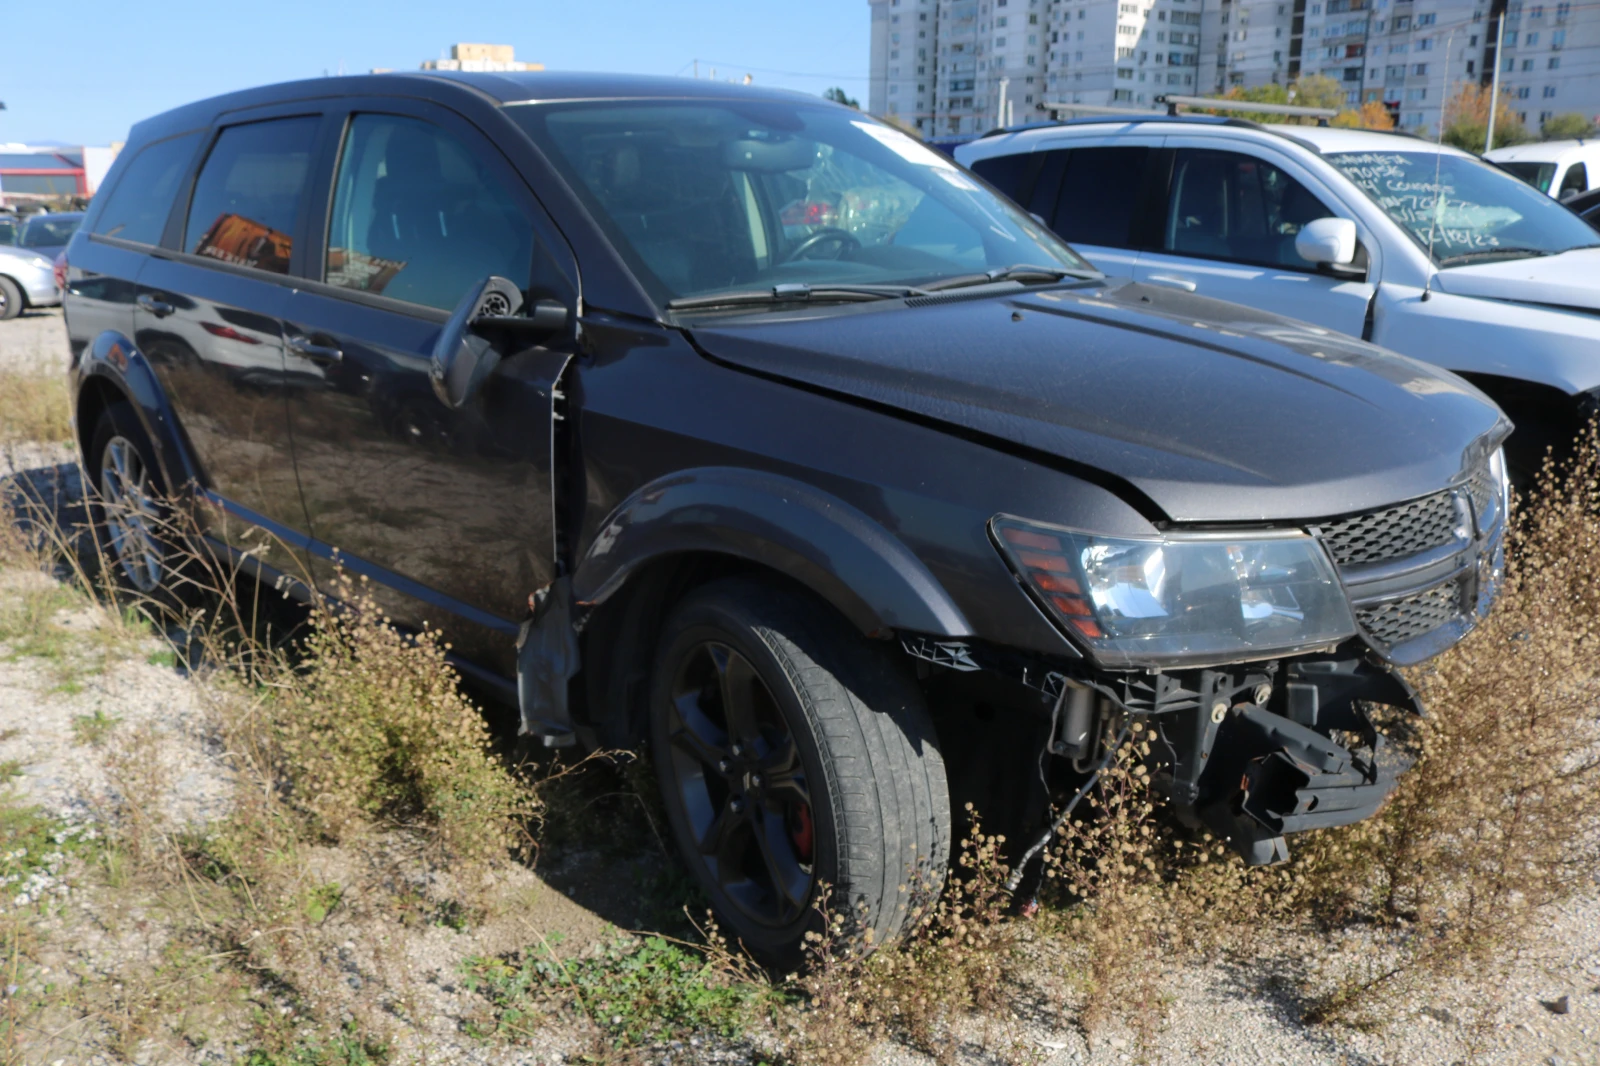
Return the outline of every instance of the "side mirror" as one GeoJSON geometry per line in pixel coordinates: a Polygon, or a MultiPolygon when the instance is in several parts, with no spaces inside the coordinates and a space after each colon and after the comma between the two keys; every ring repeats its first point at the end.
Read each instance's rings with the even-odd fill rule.
{"type": "Polygon", "coordinates": [[[490,275],[468,292],[458,304],[441,331],[431,354],[430,378],[435,393],[445,405],[455,410],[464,406],[502,359],[497,342],[505,345],[507,337],[524,343],[541,341],[566,327],[570,313],[566,305],[554,299],[540,299],[523,315],[523,295],[514,282],[502,277],[490,275]]]}
{"type": "Polygon", "coordinates": [[[1355,260],[1357,241],[1357,231],[1354,223],[1348,219],[1328,217],[1312,221],[1303,226],[1295,240],[1295,250],[1300,257],[1308,262],[1338,266],[1347,266],[1355,260]]]}

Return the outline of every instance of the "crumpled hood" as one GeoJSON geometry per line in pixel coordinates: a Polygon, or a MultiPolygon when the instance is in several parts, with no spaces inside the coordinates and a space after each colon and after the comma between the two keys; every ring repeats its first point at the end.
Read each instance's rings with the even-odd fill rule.
{"type": "Polygon", "coordinates": [[[936,297],[899,304],[753,316],[690,327],[703,351],[728,364],[948,425],[1071,469],[1089,468],[1131,486],[1176,522],[1304,521],[1374,508],[1436,491],[1461,473],[1469,449],[1504,418],[1482,394],[1450,373],[1321,328],[1219,301],[1128,281],[979,298],[936,297]]]}
{"type": "Polygon", "coordinates": [[[1488,262],[1441,269],[1435,276],[1434,287],[1452,295],[1510,301],[1600,312],[1600,248],[1580,248],[1552,256],[1488,262]]]}

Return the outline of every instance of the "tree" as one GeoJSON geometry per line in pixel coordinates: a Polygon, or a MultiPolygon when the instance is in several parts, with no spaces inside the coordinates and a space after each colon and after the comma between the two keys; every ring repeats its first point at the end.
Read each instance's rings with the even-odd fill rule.
{"type": "Polygon", "coordinates": [[[840,87],[835,86],[825,91],[822,96],[828,100],[841,104],[856,110],[860,109],[859,101],[851,97],[840,87]]]}
{"type": "MultiPolygon", "coordinates": [[[[1324,108],[1338,108],[1344,105],[1345,91],[1339,83],[1323,75],[1309,75],[1287,86],[1271,83],[1249,88],[1233,87],[1221,99],[1236,101],[1324,108]]],[[[1269,113],[1231,112],[1231,116],[1264,123],[1303,123],[1315,120],[1269,113]]]]}
{"type": "Polygon", "coordinates": [[[1540,132],[1541,140],[1558,140],[1584,138],[1594,136],[1597,132],[1597,127],[1588,117],[1578,113],[1569,112],[1554,115],[1542,124],[1540,132]]]}
{"type": "MultiPolygon", "coordinates": [[[[1465,83],[1446,101],[1443,110],[1443,128],[1441,139],[1444,143],[1479,154],[1485,150],[1491,91],[1488,87],[1465,83]]],[[[1504,92],[1495,104],[1495,140],[1491,148],[1525,143],[1533,138],[1508,103],[1509,97],[1504,92]]]]}
{"type": "Polygon", "coordinates": [[[1337,127],[1379,130],[1392,130],[1395,125],[1394,117],[1386,106],[1379,100],[1368,100],[1363,103],[1359,109],[1345,109],[1332,119],[1330,124],[1337,127]]]}

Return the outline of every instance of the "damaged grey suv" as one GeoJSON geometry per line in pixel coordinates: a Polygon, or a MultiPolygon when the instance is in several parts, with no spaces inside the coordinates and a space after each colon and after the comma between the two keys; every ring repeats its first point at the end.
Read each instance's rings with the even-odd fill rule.
{"type": "Polygon", "coordinates": [[[796,959],[823,892],[880,944],[907,921],[907,884],[939,885],[968,801],[1014,841],[1036,841],[1136,720],[1153,729],[1152,777],[1181,819],[1224,836],[1250,863],[1283,860],[1291,833],[1362,819],[1392,790],[1397,765],[1363,710],[1370,703],[1419,710],[1394,667],[1427,659],[1461,638],[1488,609],[1499,578],[1507,502],[1501,443],[1512,427],[1490,401],[1451,374],[1302,322],[1098,274],[1035,220],[941,155],[857,112],[790,93],[692,81],[571,75],[414,74],[326,79],[253,90],[185,107],[138,124],[68,251],[66,303],[78,437],[100,532],[120,581],[153,596],[173,580],[177,552],[148,519],[173,505],[199,515],[207,549],[308,594],[344,569],[364,576],[398,624],[444,630],[465,673],[519,704],[523,731],[551,744],[648,748],[682,858],[735,937],[772,960],[796,959]]]}

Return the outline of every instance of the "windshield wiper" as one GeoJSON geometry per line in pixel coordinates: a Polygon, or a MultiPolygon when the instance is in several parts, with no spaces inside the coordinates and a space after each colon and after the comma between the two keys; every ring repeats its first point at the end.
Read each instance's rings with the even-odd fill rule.
{"type": "Polygon", "coordinates": [[[1444,258],[1439,261],[1439,266],[1443,267],[1456,263],[1468,262],[1477,259],[1502,256],[1516,258],[1524,258],[1545,257],[1556,253],[1540,249],[1517,247],[1496,247],[1473,250],[1444,258]]]}
{"type": "Polygon", "coordinates": [[[823,284],[785,283],[766,289],[744,290],[677,298],[667,301],[666,308],[673,310],[702,309],[745,306],[766,306],[791,303],[829,302],[856,302],[922,295],[927,290],[907,285],[823,284]]]}
{"type": "Polygon", "coordinates": [[[924,291],[936,291],[989,284],[1005,281],[1044,283],[1056,282],[1068,277],[1090,279],[1100,276],[1093,271],[1078,271],[1025,264],[1018,264],[981,273],[955,276],[928,283],[923,286],[924,291]]]}

